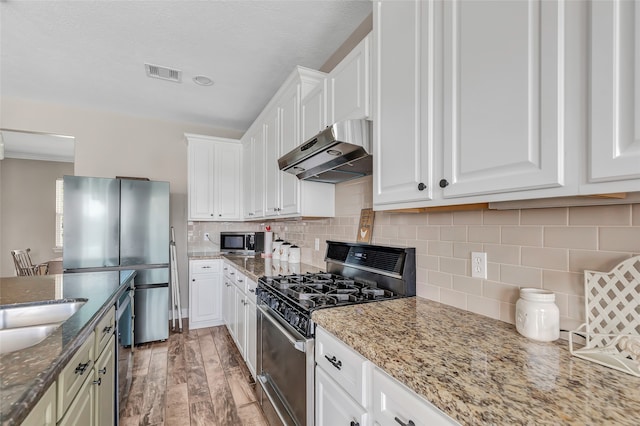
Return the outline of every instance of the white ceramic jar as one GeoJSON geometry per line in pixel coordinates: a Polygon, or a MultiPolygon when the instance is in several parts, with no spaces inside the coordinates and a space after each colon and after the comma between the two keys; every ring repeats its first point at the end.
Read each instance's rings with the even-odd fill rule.
{"type": "Polygon", "coordinates": [[[276,239],[272,244],[272,257],[275,261],[280,259],[280,248],[284,241],[280,239],[276,239]]]}
{"type": "Polygon", "coordinates": [[[288,260],[290,264],[293,263],[300,263],[301,261],[301,249],[297,246],[296,245],[292,245],[289,249],[289,255],[288,260]]]}
{"type": "Polygon", "coordinates": [[[532,288],[522,288],[520,291],[520,298],[516,304],[516,328],[518,332],[524,336],[534,340],[546,342],[557,340],[559,337],[559,310],[555,302],[555,294],[547,290],[532,288]]]}
{"type": "Polygon", "coordinates": [[[284,242],[280,247],[280,261],[283,262],[288,262],[289,260],[289,253],[291,245],[291,244],[287,242],[284,242]]]}

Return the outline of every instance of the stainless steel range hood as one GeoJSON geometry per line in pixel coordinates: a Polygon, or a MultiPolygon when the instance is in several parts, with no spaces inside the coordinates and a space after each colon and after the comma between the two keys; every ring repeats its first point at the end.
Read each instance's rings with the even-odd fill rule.
{"type": "Polygon", "coordinates": [[[302,180],[330,183],[337,183],[371,174],[372,170],[371,144],[372,126],[369,120],[347,120],[329,126],[315,136],[293,150],[279,158],[278,162],[280,170],[293,174],[302,180]]]}

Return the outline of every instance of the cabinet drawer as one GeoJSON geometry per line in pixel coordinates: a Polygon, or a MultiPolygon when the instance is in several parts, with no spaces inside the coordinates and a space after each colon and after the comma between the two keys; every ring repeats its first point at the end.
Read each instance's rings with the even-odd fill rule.
{"type": "Polygon", "coordinates": [[[316,337],[315,356],[317,364],[322,369],[334,380],[357,402],[364,407],[367,406],[369,398],[367,392],[368,385],[367,380],[369,376],[368,372],[371,367],[371,363],[338,339],[321,328],[319,326],[316,330],[316,337]]]}
{"type": "Polygon", "coordinates": [[[236,269],[235,267],[228,263],[224,263],[223,268],[223,270],[224,276],[234,281],[235,281],[236,269]]]}
{"type": "Polygon", "coordinates": [[[95,411],[94,398],[93,374],[84,373],[89,376],[81,382],[82,387],[80,389],[76,398],[71,403],[67,412],[57,426],[85,426],[94,424],[94,415],[95,411]]]}
{"type": "Polygon", "coordinates": [[[378,368],[374,368],[372,375],[373,403],[373,418],[374,424],[381,425],[397,426],[401,422],[417,426],[438,425],[459,425],[456,421],[445,414],[432,404],[378,368]]]}
{"type": "Polygon", "coordinates": [[[95,330],[95,346],[94,353],[96,358],[98,357],[108,342],[111,337],[115,334],[115,307],[112,307],[100,322],[96,325],[95,330]]]}
{"type": "Polygon", "coordinates": [[[257,303],[256,298],[256,291],[257,283],[247,277],[246,276],[246,281],[245,279],[246,285],[247,295],[249,299],[255,303],[257,303]]]}
{"type": "Polygon", "coordinates": [[[201,274],[220,273],[221,267],[221,261],[216,259],[209,259],[205,260],[192,260],[189,262],[190,274],[201,274]]]}
{"type": "Polygon", "coordinates": [[[235,279],[235,283],[238,288],[244,293],[246,294],[247,292],[247,279],[245,275],[243,274],[238,270],[236,270],[235,279]]]}
{"type": "Polygon", "coordinates": [[[71,359],[59,375],[57,385],[58,402],[57,409],[57,419],[61,419],[72,402],[83,384],[86,378],[93,376],[92,372],[94,356],[95,332],[91,334],[71,359]]]}

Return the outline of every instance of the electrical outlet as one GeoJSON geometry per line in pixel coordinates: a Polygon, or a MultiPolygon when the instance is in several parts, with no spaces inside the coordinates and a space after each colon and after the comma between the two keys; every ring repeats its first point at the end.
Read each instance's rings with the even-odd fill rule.
{"type": "Polygon", "coordinates": [[[320,240],[319,238],[315,238],[315,251],[319,251],[320,247],[320,240]]]}
{"type": "Polygon", "coordinates": [[[204,234],[204,241],[209,241],[209,233],[207,232],[205,233],[204,234]]]}
{"type": "Polygon", "coordinates": [[[487,279],[487,253],[483,252],[471,252],[471,267],[472,277],[484,279],[487,279]]]}

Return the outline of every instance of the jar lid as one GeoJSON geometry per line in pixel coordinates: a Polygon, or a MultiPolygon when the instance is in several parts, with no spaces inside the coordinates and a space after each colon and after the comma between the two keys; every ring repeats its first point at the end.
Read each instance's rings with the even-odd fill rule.
{"type": "Polygon", "coordinates": [[[525,300],[547,302],[555,302],[555,293],[550,291],[536,288],[520,288],[520,297],[525,300]]]}

